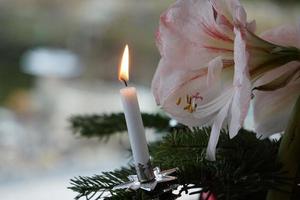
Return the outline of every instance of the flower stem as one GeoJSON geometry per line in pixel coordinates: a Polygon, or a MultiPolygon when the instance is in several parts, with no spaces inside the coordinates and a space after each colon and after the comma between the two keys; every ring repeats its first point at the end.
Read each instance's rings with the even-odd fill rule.
{"type": "Polygon", "coordinates": [[[300,188],[297,184],[299,184],[300,166],[300,96],[299,96],[294,108],[284,135],[283,135],[281,143],[279,149],[278,158],[283,164],[283,170],[287,173],[287,177],[292,179],[291,184],[286,184],[281,186],[280,189],[283,191],[275,190],[270,190],[267,196],[267,200],[300,200],[299,192],[300,188]]]}

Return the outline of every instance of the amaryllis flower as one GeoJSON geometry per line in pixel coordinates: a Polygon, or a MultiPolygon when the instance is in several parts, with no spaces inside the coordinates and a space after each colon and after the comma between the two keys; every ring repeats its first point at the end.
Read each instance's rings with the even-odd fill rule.
{"type": "MultiPolygon", "coordinates": [[[[267,73],[255,83],[256,87],[260,90],[254,90],[254,116],[256,133],[264,137],[270,136],[272,134],[284,131],[286,127],[289,117],[297,99],[300,95],[300,61],[294,61],[288,63],[277,69],[271,71],[267,73]]],[[[300,24],[296,25],[286,25],[275,28],[262,34],[262,38],[273,43],[284,46],[292,46],[300,48],[300,24]]]]}
{"type": "Polygon", "coordinates": [[[234,137],[240,129],[247,114],[251,95],[251,83],[264,73],[279,65],[279,61],[284,63],[293,58],[286,56],[286,52],[293,51],[292,49],[277,46],[260,39],[253,33],[255,29],[255,22],[248,23],[245,11],[238,0],[179,0],[161,15],[159,30],[156,35],[157,45],[162,56],[152,82],[152,89],[157,103],[172,117],[181,123],[191,127],[206,125],[213,125],[207,151],[207,158],[215,161],[215,151],[220,131],[225,121],[229,126],[230,137],[234,137]]]}

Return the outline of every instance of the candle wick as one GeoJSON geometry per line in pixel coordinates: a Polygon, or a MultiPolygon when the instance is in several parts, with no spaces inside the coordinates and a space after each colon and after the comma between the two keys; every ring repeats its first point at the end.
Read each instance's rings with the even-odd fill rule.
{"type": "Polygon", "coordinates": [[[127,80],[121,79],[124,83],[126,87],[128,86],[127,82],[125,81],[127,80]]]}

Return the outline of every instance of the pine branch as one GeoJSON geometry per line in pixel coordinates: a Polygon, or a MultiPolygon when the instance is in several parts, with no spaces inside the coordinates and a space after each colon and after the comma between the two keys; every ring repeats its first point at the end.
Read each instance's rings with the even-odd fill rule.
{"type": "MultiPolygon", "coordinates": [[[[192,131],[190,129],[180,128],[167,135],[163,140],[150,146],[150,152],[153,158],[153,162],[154,166],[159,166],[164,169],[179,167],[178,182],[183,188],[181,192],[188,192],[192,189],[199,188],[194,194],[201,193],[201,188],[205,191],[211,191],[217,196],[218,200],[248,200],[252,199],[261,200],[265,199],[266,191],[271,188],[278,189],[280,184],[287,184],[289,180],[285,178],[285,174],[282,171],[281,164],[275,160],[278,149],[278,142],[266,140],[258,140],[253,133],[242,129],[234,139],[230,140],[228,135],[228,131],[223,130],[221,134],[219,144],[217,148],[217,161],[213,162],[205,160],[205,152],[209,136],[210,128],[196,129],[192,131]]],[[[77,199],[91,195],[96,192],[108,191],[111,196],[105,199],[132,199],[133,197],[137,199],[146,199],[154,196],[152,194],[146,193],[140,190],[136,192],[119,190],[117,191],[111,191],[112,187],[122,182],[127,181],[127,175],[134,172],[124,168],[118,171],[106,173],[100,176],[76,178],[70,182],[74,185],[69,188],[79,193],[77,199]]],[[[164,199],[176,199],[171,194],[164,199]]]]}
{"type": "MultiPolygon", "coordinates": [[[[84,177],[80,176],[73,179],[71,179],[71,186],[67,188],[72,190],[79,194],[74,198],[77,200],[84,198],[88,200],[96,200],[100,199],[111,200],[130,200],[134,199],[143,200],[150,200],[154,198],[152,197],[158,196],[162,197],[162,194],[156,191],[162,191],[159,189],[154,192],[146,192],[142,190],[135,191],[125,190],[113,190],[113,187],[122,183],[129,181],[127,177],[130,175],[135,174],[135,171],[133,167],[123,167],[122,169],[109,172],[105,172],[100,175],[95,175],[91,177],[84,177]]],[[[167,192],[165,199],[174,200],[178,196],[167,192]]]]}
{"type": "Polygon", "coordinates": [[[278,189],[279,185],[288,181],[281,169],[282,165],[275,160],[278,149],[278,142],[274,142],[267,140],[258,140],[255,136],[255,134],[245,130],[241,130],[237,137],[232,140],[229,139],[227,131],[222,131],[219,144],[217,148],[217,161],[210,162],[205,159],[205,153],[210,131],[209,127],[202,129],[195,129],[193,132],[188,129],[175,132],[167,136],[153,152],[154,162],[163,168],[167,168],[177,166],[181,170],[180,179],[182,184],[188,182],[202,187],[206,190],[212,191],[218,196],[218,200],[230,197],[229,199],[242,199],[248,196],[265,192],[270,188],[278,189]],[[230,194],[226,193],[230,190],[230,194]]]}
{"type": "Polygon", "coordinates": [[[70,180],[70,184],[73,185],[67,188],[70,189],[79,194],[74,198],[77,200],[81,198],[82,197],[86,197],[87,200],[98,199],[103,198],[106,196],[116,195],[117,194],[123,196],[127,194],[123,191],[118,191],[118,192],[111,190],[114,186],[125,182],[128,181],[128,175],[134,174],[134,170],[132,166],[127,168],[124,167],[119,170],[116,170],[112,172],[105,172],[104,171],[102,175],[95,175],[91,177],[86,177],[80,176],[70,180]]]}
{"type": "MultiPolygon", "coordinates": [[[[91,137],[97,137],[101,139],[109,137],[112,133],[121,132],[127,131],[126,125],[125,118],[123,113],[114,113],[116,114],[104,115],[90,115],[74,116],[70,118],[71,128],[74,134],[79,134],[82,136],[90,138],[91,137]]],[[[142,116],[145,128],[154,128],[159,132],[168,131],[172,129],[169,125],[169,118],[166,117],[159,114],[151,114],[143,113],[142,116]]]]}

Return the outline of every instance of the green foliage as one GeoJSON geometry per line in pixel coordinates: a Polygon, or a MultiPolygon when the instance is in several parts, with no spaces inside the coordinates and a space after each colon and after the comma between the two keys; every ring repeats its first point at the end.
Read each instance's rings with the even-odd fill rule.
{"type": "Polygon", "coordinates": [[[116,195],[124,197],[124,194],[126,197],[126,192],[118,190],[119,191],[113,191],[112,189],[114,186],[125,182],[128,181],[127,176],[134,173],[134,171],[132,167],[130,168],[121,168],[120,170],[116,170],[112,172],[105,172],[104,171],[102,175],[95,175],[91,177],[86,177],[80,176],[71,180],[71,185],[73,185],[68,188],[70,189],[78,193],[78,194],[75,198],[75,199],[79,199],[82,197],[86,197],[86,199],[91,199],[95,197],[99,198],[103,196],[104,195],[116,195]]]}
{"type": "MultiPolygon", "coordinates": [[[[84,177],[80,176],[73,179],[71,179],[71,186],[67,188],[71,189],[79,194],[74,198],[77,200],[84,197],[88,200],[104,198],[103,199],[107,200],[132,200],[133,198],[139,200],[149,200],[156,196],[159,196],[161,193],[157,192],[148,193],[141,190],[136,191],[124,190],[113,190],[113,187],[119,184],[129,181],[127,177],[135,173],[134,167],[130,166],[126,168],[124,167],[119,170],[117,170],[110,172],[103,172],[102,175],[95,175],[91,177],[84,177]]],[[[167,197],[163,199],[169,199],[174,197],[177,195],[167,194],[167,197]]]]}
{"type": "MultiPolygon", "coordinates": [[[[115,113],[117,114],[103,115],[94,115],[74,116],[70,118],[71,126],[73,132],[81,135],[82,136],[90,138],[91,137],[97,137],[101,139],[109,136],[114,133],[127,131],[126,125],[125,118],[123,113],[115,113]]],[[[143,113],[142,116],[143,121],[146,128],[154,128],[158,131],[167,131],[171,129],[169,126],[169,118],[166,117],[159,114],[151,114],[143,113]]]]}
{"type": "MultiPolygon", "coordinates": [[[[278,189],[280,184],[287,184],[289,181],[282,170],[281,164],[276,161],[279,142],[267,140],[260,140],[256,138],[254,133],[242,129],[235,138],[230,141],[227,130],[222,130],[217,150],[217,160],[213,162],[205,160],[205,154],[209,136],[210,128],[195,129],[191,130],[185,127],[180,126],[173,128],[169,127],[168,119],[159,115],[143,115],[145,126],[168,132],[168,134],[160,141],[150,145],[150,153],[152,156],[153,165],[166,169],[178,167],[177,178],[177,182],[182,188],[177,194],[167,193],[163,198],[159,192],[160,186],[156,191],[149,193],[141,190],[135,191],[120,190],[112,191],[113,186],[127,181],[127,176],[135,173],[132,167],[89,177],[81,177],[72,179],[70,189],[78,193],[76,199],[83,197],[90,199],[151,199],[155,198],[160,199],[175,199],[180,196],[183,191],[192,194],[191,189],[194,189],[193,194],[198,194],[203,191],[211,191],[217,196],[218,200],[246,200],[250,199],[261,200],[265,199],[266,191],[271,188],[278,189]],[[105,190],[105,195],[110,195],[110,197],[103,196],[105,190]]],[[[95,116],[90,118],[82,117],[84,118],[73,117],[72,124],[73,130],[83,136],[103,138],[105,136],[109,136],[111,133],[125,130],[124,116],[120,114],[105,116],[95,116]]]]}
{"type": "Polygon", "coordinates": [[[206,190],[211,191],[216,195],[218,200],[226,199],[235,200],[242,200],[250,197],[253,199],[264,199],[266,191],[270,188],[279,189],[279,184],[288,182],[281,170],[281,164],[276,161],[278,146],[278,142],[267,140],[260,140],[256,138],[254,133],[242,129],[234,139],[230,140],[227,131],[223,130],[221,134],[219,144],[217,148],[217,160],[213,162],[205,160],[205,153],[209,136],[210,128],[204,128],[191,131],[182,129],[166,136],[163,141],[152,150],[153,160],[154,164],[164,168],[177,167],[180,169],[179,178],[179,183],[183,185],[186,184],[193,184],[206,190]]]}

